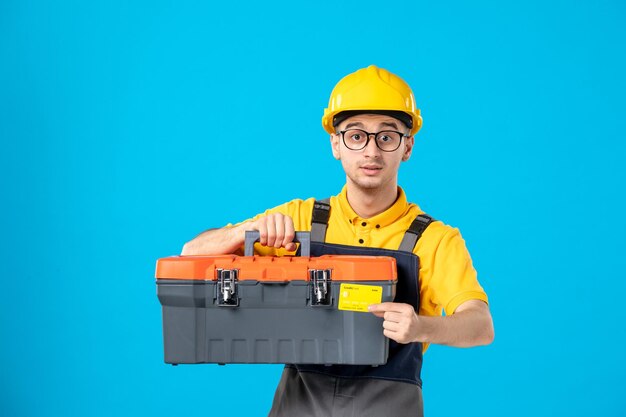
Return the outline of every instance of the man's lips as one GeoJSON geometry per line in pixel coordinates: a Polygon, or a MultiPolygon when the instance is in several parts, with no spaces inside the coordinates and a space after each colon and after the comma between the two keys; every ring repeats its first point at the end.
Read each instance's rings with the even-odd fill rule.
{"type": "Polygon", "coordinates": [[[368,174],[372,175],[378,173],[381,169],[382,171],[382,166],[376,165],[364,165],[359,167],[361,168],[360,169],[364,171],[367,175],[368,174]]]}

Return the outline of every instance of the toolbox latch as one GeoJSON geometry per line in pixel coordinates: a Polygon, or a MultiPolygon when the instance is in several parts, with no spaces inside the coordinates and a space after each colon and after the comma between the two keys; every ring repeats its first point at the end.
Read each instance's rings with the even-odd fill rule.
{"type": "Polygon", "coordinates": [[[311,304],[313,306],[326,306],[331,305],[331,269],[309,269],[310,281],[312,285],[311,304]]]}
{"type": "Polygon", "coordinates": [[[237,289],[238,275],[238,269],[216,269],[217,281],[217,306],[239,306],[239,301],[237,289]]]}

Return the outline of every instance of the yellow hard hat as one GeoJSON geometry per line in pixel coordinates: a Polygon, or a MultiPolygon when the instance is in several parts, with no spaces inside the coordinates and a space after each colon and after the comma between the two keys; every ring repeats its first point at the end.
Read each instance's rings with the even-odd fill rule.
{"type": "Polygon", "coordinates": [[[392,115],[398,113],[402,115],[401,119],[411,130],[410,134],[413,135],[418,132],[422,125],[422,120],[419,110],[416,105],[414,96],[408,84],[398,76],[386,70],[373,65],[371,65],[346,76],[338,82],[331,94],[328,107],[324,111],[322,122],[324,129],[331,134],[335,133],[335,127],[337,123],[336,117],[339,113],[346,112],[353,115],[361,113],[378,113],[392,115]]]}

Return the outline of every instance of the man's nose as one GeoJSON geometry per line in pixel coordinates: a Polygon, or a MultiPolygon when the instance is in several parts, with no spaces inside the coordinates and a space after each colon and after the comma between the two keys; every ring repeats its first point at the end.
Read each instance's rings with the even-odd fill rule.
{"type": "Polygon", "coordinates": [[[364,149],[364,154],[367,156],[374,157],[379,156],[381,152],[376,143],[376,135],[372,134],[368,135],[369,140],[365,148],[364,149]]]}

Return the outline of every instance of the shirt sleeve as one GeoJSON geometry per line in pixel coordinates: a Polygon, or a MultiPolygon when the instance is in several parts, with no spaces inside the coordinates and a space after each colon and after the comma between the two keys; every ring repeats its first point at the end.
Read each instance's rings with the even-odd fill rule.
{"type": "Polygon", "coordinates": [[[437,246],[431,253],[430,264],[425,269],[425,274],[421,278],[421,288],[424,304],[420,309],[424,314],[433,315],[441,315],[443,311],[448,315],[453,314],[457,307],[469,300],[476,299],[488,302],[487,295],[477,280],[477,273],[473,266],[472,261],[464,240],[457,228],[449,228],[442,237],[437,246]]]}

